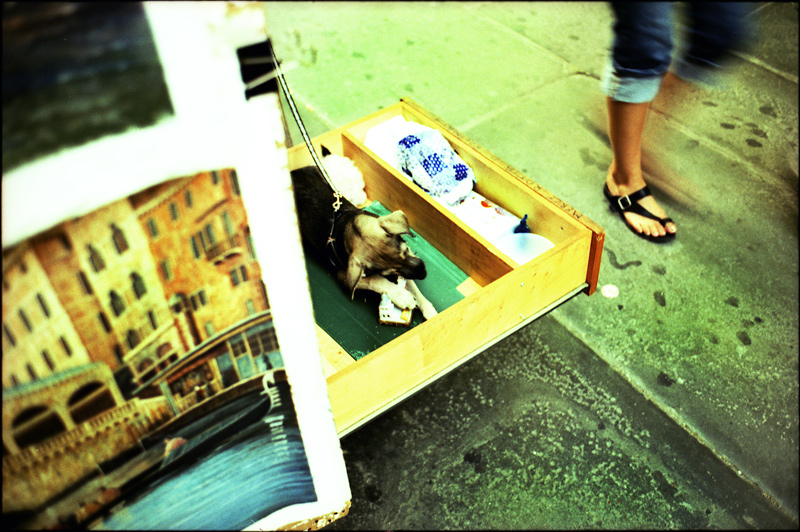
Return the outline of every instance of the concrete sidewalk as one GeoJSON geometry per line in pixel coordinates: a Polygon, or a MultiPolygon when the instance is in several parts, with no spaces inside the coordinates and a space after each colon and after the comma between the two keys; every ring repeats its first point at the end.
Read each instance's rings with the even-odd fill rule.
{"type": "Polygon", "coordinates": [[[635,237],[607,207],[600,191],[611,159],[599,80],[611,39],[611,13],[605,3],[289,3],[267,4],[270,30],[279,58],[301,64],[286,75],[312,136],[345,124],[408,96],[606,228],[607,236],[599,284],[617,286],[619,297],[579,296],[470,362],[467,366],[344,440],[354,496],[352,512],[337,525],[344,528],[783,527],[798,526],[798,246],[797,221],[798,23],[796,3],[755,4],[753,17],[761,26],[756,42],[735,57],[725,90],[712,92],[690,87],[681,102],[655,101],[646,136],[660,163],[648,177],[661,204],[676,221],[680,234],[673,244],[657,246],[635,237]]]}

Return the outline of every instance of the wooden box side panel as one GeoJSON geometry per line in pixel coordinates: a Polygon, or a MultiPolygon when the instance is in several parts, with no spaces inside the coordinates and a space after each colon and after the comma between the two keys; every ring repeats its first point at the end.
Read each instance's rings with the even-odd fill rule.
{"type": "Polygon", "coordinates": [[[439,130],[461,158],[474,172],[477,184],[475,191],[521,218],[524,214],[528,214],[533,231],[555,242],[573,236],[576,229],[580,227],[570,215],[564,212],[552,200],[552,196],[537,185],[517,172],[512,175],[513,168],[492,156],[445,123],[421,109],[403,101],[399,106],[395,105],[365,121],[346,127],[345,130],[361,143],[371,127],[395,116],[400,116],[425,126],[439,130]]]}
{"type": "Polygon", "coordinates": [[[534,232],[547,238],[555,243],[565,238],[571,238],[577,229],[584,229],[564,208],[565,204],[559,200],[554,201],[555,197],[509,165],[501,161],[487,152],[439,119],[407,104],[406,113],[415,121],[440,130],[462,160],[472,169],[476,177],[476,192],[503,207],[518,217],[528,214],[530,226],[534,232]]]}
{"type": "Polygon", "coordinates": [[[543,187],[500,159],[484,149],[448,124],[423,108],[409,98],[402,98],[402,113],[405,118],[441,130],[448,140],[456,137],[462,145],[469,147],[473,152],[478,153],[482,160],[488,162],[494,167],[498,169],[500,174],[510,177],[525,184],[528,189],[555,207],[559,211],[571,217],[594,232],[603,232],[603,229],[592,221],[543,187]]]}
{"type": "Polygon", "coordinates": [[[470,354],[482,349],[509,330],[584,283],[589,251],[589,236],[572,241],[558,253],[546,254],[508,274],[367,356],[327,378],[329,395],[337,429],[341,433],[362,422],[395,402],[420,385],[470,354]]]}
{"type": "Polygon", "coordinates": [[[601,232],[593,232],[593,237],[590,250],[589,263],[586,280],[588,286],[585,291],[586,295],[591,295],[596,291],[599,280],[599,274],[601,263],[604,244],[605,233],[601,229],[601,232]]]}
{"type": "Polygon", "coordinates": [[[344,154],[353,161],[363,174],[368,197],[379,200],[388,210],[402,210],[406,215],[412,228],[453,262],[457,266],[483,286],[495,280],[513,269],[516,264],[501,252],[492,244],[458,220],[449,212],[431,200],[407,179],[403,177],[360,143],[346,131],[343,135],[344,154]]]}
{"type": "MultiPolygon", "coordinates": [[[[523,186],[546,201],[539,204],[552,206],[560,213],[570,217],[591,231],[593,235],[586,280],[588,286],[586,293],[590,296],[597,288],[605,234],[603,228],[529,178],[467,138],[448,124],[421,107],[410,99],[404,98],[401,102],[404,106],[402,110],[404,118],[441,130],[447,139],[458,138],[469,149],[458,153],[478,174],[484,163],[493,168],[498,175],[508,178],[507,180],[489,180],[478,184],[477,191],[494,202],[502,205],[517,216],[521,216],[528,206],[515,204],[522,198],[526,198],[530,194],[519,194],[514,191],[523,186]],[[477,160],[473,157],[473,153],[479,154],[477,160]]],[[[535,209],[533,214],[527,212],[532,220],[534,232],[542,235],[553,241],[561,227],[552,224],[558,223],[558,218],[545,216],[535,209]]]]}

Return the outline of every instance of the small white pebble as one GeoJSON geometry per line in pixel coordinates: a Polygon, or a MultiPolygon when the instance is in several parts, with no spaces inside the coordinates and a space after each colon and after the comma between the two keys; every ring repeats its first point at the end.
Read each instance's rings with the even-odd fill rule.
{"type": "Polygon", "coordinates": [[[614,285],[609,284],[605,285],[601,288],[601,293],[604,297],[611,298],[615,298],[619,296],[619,289],[614,285]]]}

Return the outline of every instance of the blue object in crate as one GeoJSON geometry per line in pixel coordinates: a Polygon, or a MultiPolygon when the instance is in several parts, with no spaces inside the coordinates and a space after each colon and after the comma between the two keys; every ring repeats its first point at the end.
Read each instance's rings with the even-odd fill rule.
{"type": "Polygon", "coordinates": [[[525,214],[519,224],[514,228],[513,232],[516,233],[530,233],[531,231],[528,225],[527,224],[527,220],[528,216],[529,215],[525,214]]]}

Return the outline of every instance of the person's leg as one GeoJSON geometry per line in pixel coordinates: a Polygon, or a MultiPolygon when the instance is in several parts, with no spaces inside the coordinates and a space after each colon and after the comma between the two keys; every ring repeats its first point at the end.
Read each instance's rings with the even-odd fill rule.
{"type": "MultiPolygon", "coordinates": [[[[625,196],[646,186],[642,171],[642,137],[651,101],[659,91],[663,76],[669,68],[672,49],[672,14],[670,4],[662,2],[626,3],[612,4],[616,19],[614,26],[615,37],[609,67],[604,75],[602,87],[607,96],[609,130],[613,159],[607,174],[606,183],[611,194],[615,196],[625,196]]],[[[626,219],[638,232],[651,236],[662,236],[676,232],[675,223],[668,223],[666,228],[659,222],[632,212],[624,212],[626,219]]],[[[643,208],[664,219],[666,215],[651,195],[638,201],[643,208]]]]}
{"type": "Polygon", "coordinates": [[[618,101],[633,103],[651,102],[658,93],[663,76],[669,70],[673,46],[672,36],[673,8],[670,2],[612,2],[611,5],[615,18],[613,26],[614,38],[609,59],[601,81],[601,87],[606,96],[618,101]]]}
{"type": "MultiPolygon", "coordinates": [[[[615,196],[625,196],[637,191],[646,185],[642,172],[641,157],[641,141],[650,103],[630,103],[617,101],[608,97],[609,135],[612,148],[613,158],[607,174],[606,183],[611,194],[615,196]]],[[[674,234],[678,230],[673,222],[664,227],[659,222],[632,212],[625,212],[624,215],[630,224],[640,233],[651,236],[665,236],[668,232],[674,234]]],[[[641,206],[660,218],[667,218],[666,214],[651,195],[637,201],[641,206]]]]}

